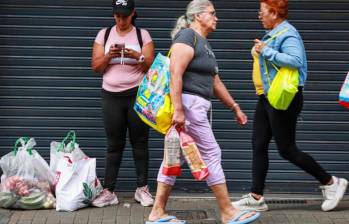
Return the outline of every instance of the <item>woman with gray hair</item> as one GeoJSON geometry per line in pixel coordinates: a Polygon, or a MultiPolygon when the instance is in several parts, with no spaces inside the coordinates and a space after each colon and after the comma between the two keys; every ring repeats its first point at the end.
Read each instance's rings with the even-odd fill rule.
{"type": "MultiPolygon", "coordinates": [[[[227,188],[225,176],[221,164],[221,149],[217,143],[207,117],[207,113],[211,107],[210,99],[216,97],[232,110],[235,114],[237,121],[241,126],[247,124],[247,117],[242,111],[239,106],[231,96],[219,77],[217,61],[210,45],[206,37],[212,32],[216,30],[217,19],[216,12],[212,3],[207,0],[194,0],[189,3],[186,14],[179,18],[175,27],[172,32],[173,45],[171,46],[172,52],[170,60],[170,71],[171,75],[170,92],[172,102],[174,106],[174,114],[172,120],[172,124],[178,129],[185,129],[188,134],[195,140],[202,157],[209,170],[209,175],[206,179],[206,182],[213,192],[217,200],[222,223],[233,224],[249,223],[254,221],[258,218],[260,214],[256,212],[242,212],[236,209],[231,205],[227,188]]],[[[157,179],[158,183],[155,201],[153,208],[146,223],[185,223],[166,213],[165,209],[172,187],[175,182],[175,177],[171,176],[166,176],[162,174],[162,165],[159,171],[157,179]]]]}

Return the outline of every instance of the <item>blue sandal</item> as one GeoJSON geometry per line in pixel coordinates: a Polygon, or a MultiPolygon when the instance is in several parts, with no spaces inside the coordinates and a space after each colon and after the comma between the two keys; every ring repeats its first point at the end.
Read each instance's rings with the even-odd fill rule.
{"type": "Polygon", "coordinates": [[[157,220],[153,221],[146,221],[146,224],[186,224],[186,221],[182,220],[180,220],[172,222],[171,220],[176,219],[178,219],[174,216],[166,216],[168,217],[161,218],[157,220]]]}
{"type": "Polygon", "coordinates": [[[260,213],[258,212],[252,216],[247,218],[243,220],[239,220],[241,217],[247,214],[253,212],[251,211],[239,211],[235,216],[234,218],[227,222],[227,224],[246,224],[251,223],[258,219],[260,217],[260,213]]]}

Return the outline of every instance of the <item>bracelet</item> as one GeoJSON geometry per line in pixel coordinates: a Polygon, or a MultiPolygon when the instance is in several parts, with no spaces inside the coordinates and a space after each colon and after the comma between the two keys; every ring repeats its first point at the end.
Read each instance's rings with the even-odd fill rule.
{"type": "Polygon", "coordinates": [[[236,111],[236,107],[240,106],[239,105],[238,103],[234,103],[231,109],[235,111],[236,111]]]}
{"type": "Polygon", "coordinates": [[[145,60],[145,56],[142,54],[141,54],[138,59],[137,62],[139,64],[143,63],[145,60]]]}

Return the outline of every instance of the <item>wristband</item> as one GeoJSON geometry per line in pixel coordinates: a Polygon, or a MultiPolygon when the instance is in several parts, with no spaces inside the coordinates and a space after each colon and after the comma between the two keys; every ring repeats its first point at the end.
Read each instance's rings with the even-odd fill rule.
{"type": "Polygon", "coordinates": [[[142,56],[141,54],[137,61],[139,64],[144,62],[145,61],[145,57],[142,53],[142,56]]]}
{"type": "Polygon", "coordinates": [[[240,106],[239,105],[238,103],[234,103],[231,109],[235,111],[236,111],[236,107],[240,106]]]}

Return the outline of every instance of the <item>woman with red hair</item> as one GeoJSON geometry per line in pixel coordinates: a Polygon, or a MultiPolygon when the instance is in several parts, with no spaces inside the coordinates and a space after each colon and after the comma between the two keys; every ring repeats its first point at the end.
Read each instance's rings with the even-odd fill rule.
{"type": "Polygon", "coordinates": [[[244,195],[242,199],[233,203],[234,206],[242,210],[248,210],[267,211],[268,207],[264,199],[263,194],[269,162],[268,155],[268,149],[270,141],[273,136],[277,147],[281,156],[311,175],[320,182],[324,197],[324,201],[321,206],[323,211],[329,211],[335,208],[345,193],[348,183],[347,179],[332,176],[328,173],[309,155],[299,150],[295,142],[297,117],[301,111],[303,104],[303,97],[302,90],[305,84],[307,77],[307,60],[304,45],[301,37],[297,30],[287,21],[288,13],[288,0],[260,0],[260,8],[258,17],[267,33],[261,40],[257,39],[254,40],[255,44],[251,52],[254,59],[253,74],[253,79],[258,97],[258,100],[254,116],[252,143],[253,150],[252,181],[251,193],[244,195]],[[285,67],[298,70],[299,76],[299,80],[298,91],[286,110],[275,109],[269,102],[267,93],[280,67],[285,67]]]}

